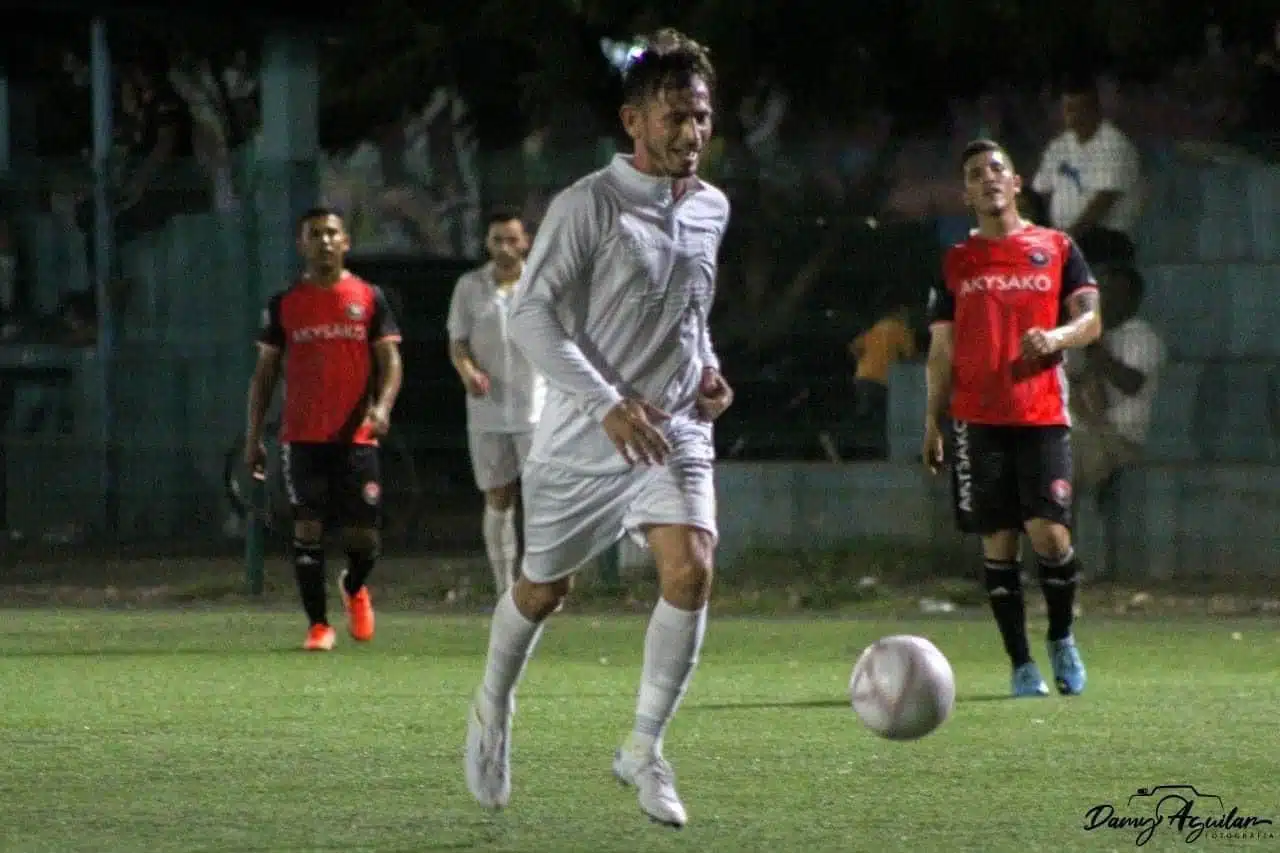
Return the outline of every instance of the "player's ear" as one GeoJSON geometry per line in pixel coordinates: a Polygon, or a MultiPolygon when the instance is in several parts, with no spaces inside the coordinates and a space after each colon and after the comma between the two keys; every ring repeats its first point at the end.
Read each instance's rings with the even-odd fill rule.
{"type": "Polygon", "coordinates": [[[1023,187],[1023,181],[1021,175],[1015,173],[1012,182],[1013,189],[1015,194],[1021,194],[1023,187]]]}
{"type": "Polygon", "coordinates": [[[643,111],[639,106],[629,103],[624,103],[620,109],[620,117],[624,130],[631,139],[637,140],[643,136],[643,124],[644,118],[643,111]]]}

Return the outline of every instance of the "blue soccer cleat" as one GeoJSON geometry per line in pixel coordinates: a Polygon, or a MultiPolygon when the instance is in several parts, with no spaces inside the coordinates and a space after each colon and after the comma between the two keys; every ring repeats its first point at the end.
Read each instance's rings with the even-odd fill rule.
{"type": "Polygon", "coordinates": [[[1034,662],[1029,662],[1015,668],[1012,678],[1012,693],[1015,698],[1040,697],[1048,696],[1050,691],[1039,670],[1034,662]]]}
{"type": "Polygon", "coordinates": [[[1049,642],[1049,646],[1055,683],[1059,693],[1065,696],[1080,695],[1083,691],[1087,680],[1085,668],[1073,637],[1069,636],[1063,639],[1049,642]]]}

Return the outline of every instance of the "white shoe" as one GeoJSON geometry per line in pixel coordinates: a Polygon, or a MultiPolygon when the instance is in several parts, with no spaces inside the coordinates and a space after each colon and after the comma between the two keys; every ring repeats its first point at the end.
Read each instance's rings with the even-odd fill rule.
{"type": "Polygon", "coordinates": [[[511,792],[510,763],[510,731],[514,702],[510,704],[506,715],[495,715],[499,719],[487,719],[486,715],[490,713],[479,690],[469,710],[465,760],[465,775],[469,790],[482,807],[501,810],[509,803],[511,792]]]}
{"type": "Polygon", "coordinates": [[[655,822],[675,828],[683,828],[687,822],[687,814],[675,788],[675,778],[673,768],[661,755],[638,755],[629,750],[620,748],[616,751],[613,766],[615,777],[624,785],[637,788],[640,809],[655,822]]]}

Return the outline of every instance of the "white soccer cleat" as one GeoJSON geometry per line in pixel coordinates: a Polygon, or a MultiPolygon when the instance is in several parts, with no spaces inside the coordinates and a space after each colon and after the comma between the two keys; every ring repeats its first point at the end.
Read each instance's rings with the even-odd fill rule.
{"type": "Polygon", "coordinates": [[[510,729],[514,703],[510,704],[507,715],[495,715],[499,719],[487,719],[487,704],[478,690],[469,712],[465,759],[465,775],[469,790],[481,806],[492,809],[502,809],[509,803],[511,792],[510,761],[510,729]]]}
{"type": "Polygon", "coordinates": [[[620,748],[616,751],[613,766],[615,776],[623,785],[637,788],[640,809],[655,822],[674,828],[683,828],[687,822],[687,814],[676,790],[674,771],[670,764],[659,755],[638,755],[629,750],[620,748]]]}

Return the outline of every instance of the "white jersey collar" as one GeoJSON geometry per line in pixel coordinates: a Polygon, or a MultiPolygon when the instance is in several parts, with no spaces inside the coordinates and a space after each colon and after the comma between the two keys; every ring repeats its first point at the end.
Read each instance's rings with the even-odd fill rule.
{"type": "MultiPolygon", "coordinates": [[[[648,175],[635,168],[632,155],[616,154],[609,166],[609,170],[622,187],[629,192],[643,198],[670,202],[673,194],[672,190],[675,182],[673,178],[648,175]]],[[[691,178],[685,196],[694,193],[702,186],[696,175],[691,178]]]]}

